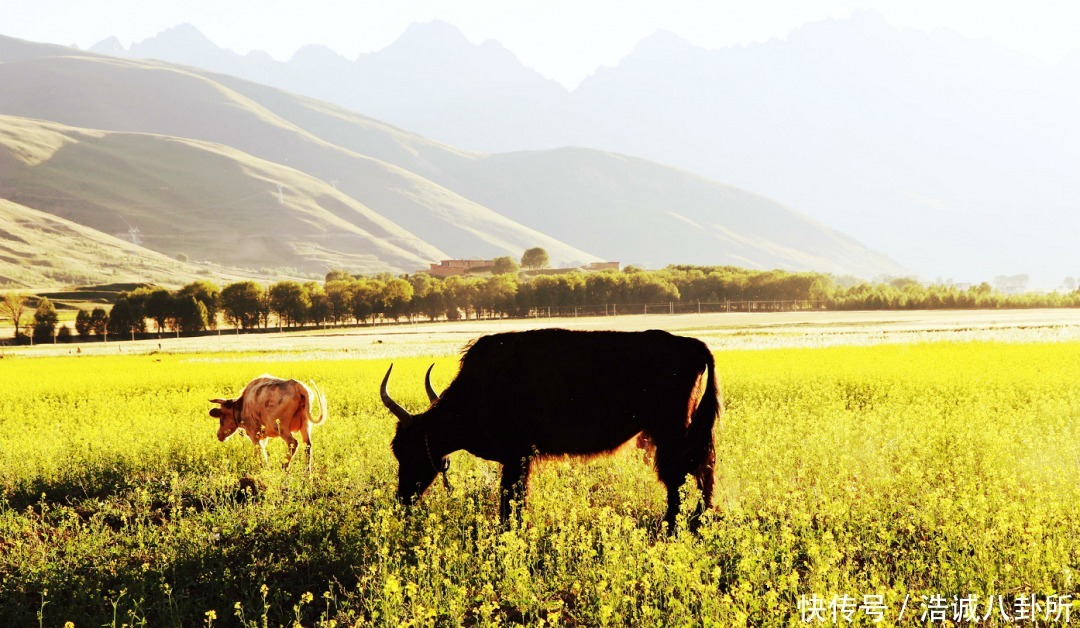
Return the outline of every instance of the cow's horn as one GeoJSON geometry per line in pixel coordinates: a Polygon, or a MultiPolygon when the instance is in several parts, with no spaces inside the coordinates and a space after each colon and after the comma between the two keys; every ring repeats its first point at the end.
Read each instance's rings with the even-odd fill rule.
{"type": "Polygon", "coordinates": [[[398,419],[400,424],[407,427],[413,421],[413,417],[390,397],[387,391],[387,384],[393,365],[391,364],[382,381],[380,389],[380,395],[383,403],[398,419]]]}
{"type": "Polygon", "coordinates": [[[211,403],[222,405],[226,403],[226,399],[211,399],[210,402],[211,403]]]}
{"type": "Polygon", "coordinates": [[[431,403],[435,403],[439,399],[439,395],[435,391],[432,386],[430,378],[430,374],[434,366],[434,362],[429,368],[425,376],[425,389],[431,403]]]}

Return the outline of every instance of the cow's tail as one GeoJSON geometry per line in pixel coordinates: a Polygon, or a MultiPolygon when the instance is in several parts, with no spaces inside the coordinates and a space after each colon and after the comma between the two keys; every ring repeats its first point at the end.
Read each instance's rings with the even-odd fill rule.
{"type": "Polygon", "coordinates": [[[319,403],[320,413],[317,419],[312,417],[311,422],[314,426],[323,423],[327,417],[327,404],[325,396],[317,386],[313,380],[309,380],[311,386],[318,398],[319,403]]]}

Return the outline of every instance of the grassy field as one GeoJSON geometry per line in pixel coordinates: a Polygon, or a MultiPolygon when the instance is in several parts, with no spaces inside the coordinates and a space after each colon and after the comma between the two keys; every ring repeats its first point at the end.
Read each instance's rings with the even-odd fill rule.
{"type": "MultiPolygon", "coordinates": [[[[391,356],[308,352],[150,353],[2,359],[0,367],[0,625],[360,625],[795,625],[807,621],[868,626],[880,612],[883,625],[916,625],[967,610],[984,625],[1006,625],[1023,618],[1032,599],[1044,624],[1080,611],[1071,607],[1080,555],[1080,343],[931,342],[927,343],[721,351],[716,355],[728,410],[718,431],[717,504],[698,536],[682,533],[670,540],[657,529],[665,498],[642,452],[629,448],[590,463],[552,459],[541,464],[521,520],[505,530],[497,526],[498,467],[462,452],[452,455],[452,495],[437,483],[410,513],[393,501],[396,465],[389,448],[394,421],[378,402],[377,386],[391,356]],[[208,398],[235,395],[250,378],[265,373],[315,380],[329,397],[329,420],[315,430],[316,474],[307,479],[301,464],[282,472],[283,443],[270,444],[272,469],[262,468],[246,438],[217,443],[208,398]]],[[[456,369],[456,357],[395,357],[395,395],[410,411],[425,407],[422,372],[434,360],[436,389],[447,385],[456,369]]]]}

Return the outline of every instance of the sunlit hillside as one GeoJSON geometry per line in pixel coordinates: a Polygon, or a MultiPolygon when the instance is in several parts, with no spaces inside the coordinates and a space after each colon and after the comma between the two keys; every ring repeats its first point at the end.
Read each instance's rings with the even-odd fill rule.
{"type": "Polygon", "coordinates": [[[109,282],[151,282],[163,285],[179,285],[202,279],[229,281],[267,278],[256,273],[215,265],[186,263],[56,216],[0,199],[0,286],[19,288],[51,286],[59,284],[87,284],[109,282]]]}
{"type": "Polygon", "coordinates": [[[0,196],[118,234],[138,226],[146,246],[167,254],[262,268],[291,267],[316,274],[338,266],[360,273],[384,269],[413,273],[444,257],[466,258],[519,257],[526,248],[543,246],[556,266],[608,260],[656,267],[671,263],[734,264],[766,269],[815,270],[868,277],[903,272],[897,263],[768,199],[662,165],[592,150],[562,150],[490,156],[458,150],[337,106],[238,79],[155,61],[120,59],[71,50],[60,56],[55,48],[0,37],[0,82],[17,88],[0,91],[0,114],[62,123],[81,137],[38,164],[0,171],[0,196]],[[290,247],[274,247],[277,234],[287,234],[290,247]]]}
{"type": "Polygon", "coordinates": [[[104,233],[125,236],[137,227],[137,238],[146,248],[173,256],[178,254],[243,268],[284,267],[321,271],[325,267],[350,267],[362,272],[412,269],[444,254],[324,182],[291,168],[252,157],[229,147],[186,139],[139,133],[91,132],[33,120],[0,116],[0,160],[5,174],[0,184],[1,196],[93,228],[104,233]]]}

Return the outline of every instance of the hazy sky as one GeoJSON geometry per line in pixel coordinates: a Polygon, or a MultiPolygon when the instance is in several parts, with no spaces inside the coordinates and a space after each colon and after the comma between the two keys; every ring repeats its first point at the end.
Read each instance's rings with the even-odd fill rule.
{"type": "Polygon", "coordinates": [[[875,8],[895,26],[930,30],[943,26],[968,37],[992,40],[1054,62],[1076,47],[1080,24],[1080,2],[1073,0],[446,0],[168,0],[0,0],[0,34],[36,41],[88,47],[114,34],[127,46],[182,23],[191,23],[217,44],[241,53],[260,49],[283,61],[303,45],[321,43],[349,58],[384,47],[399,37],[409,24],[439,19],[458,26],[472,43],[497,39],[526,65],[572,88],[600,65],[615,65],[641,39],[660,29],[668,30],[702,47],[716,48],[782,37],[806,22],[845,17],[860,8],[875,8]]]}

